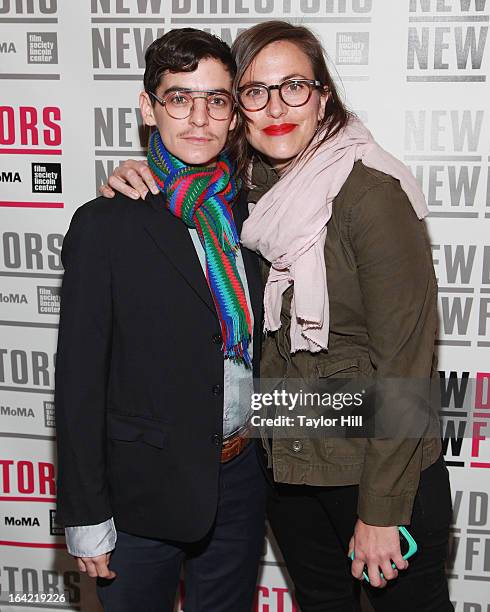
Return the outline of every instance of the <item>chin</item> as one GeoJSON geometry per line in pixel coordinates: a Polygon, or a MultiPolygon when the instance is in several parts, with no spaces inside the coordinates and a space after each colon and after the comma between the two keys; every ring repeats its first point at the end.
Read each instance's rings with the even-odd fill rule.
{"type": "Polygon", "coordinates": [[[286,163],[297,156],[300,153],[301,149],[296,147],[292,148],[278,147],[269,147],[262,152],[268,157],[274,160],[279,163],[286,163]]]}
{"type": "Polygon", "coordinates": [[[259,152],[265,156],[280,163],[285,163],[289,161],[300,153],[302,149],[300,143],[284,142],[280,143],[268,142],[258,142],[254,143],[251,139],[251,145],[259,152]]]}
{"type": "Polygon", "coordinates": [[[217,155],[215,152],[207,152],[202,150],[194,151],[188,149],[176,155],[180,159],[185,163],[191,165],[206,165],[215,159],[217,155]]]}
{"type": "Polygon", "coordinates": [[[211,155],[199,156],[195,155],[197,156],[190,156],[189,159],[188,164],[193,165],[205,166],[213,164],[216,160],[217,155],[211,155]]]}

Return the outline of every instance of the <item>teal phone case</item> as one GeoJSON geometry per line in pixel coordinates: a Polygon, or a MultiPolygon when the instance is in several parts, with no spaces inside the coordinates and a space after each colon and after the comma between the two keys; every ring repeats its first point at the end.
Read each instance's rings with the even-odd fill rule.
{"type": "MultiPolygon", "coordinates": [[[[404,526],[399,526],[398,528],[402,536],[404,537],[408,544],[408,548],[407,552],[403,555],[403,559],[407,559],[414,555],[417,550],[417,545],[415,541],[411,535],[408,531],[404,526]]],[[[363,577],[368,583],[370,582],[369,577],[366,571],[363,571],[363,577]]],[[[350,559],[354,561],[355,555],[355,550],[350,555],[350,559]]],[[[391,567],[396,568],[396,566],[393,562],[391,567]]],[[[382,572],[380,572],[382,579],[384,579],[382,572]]]]}

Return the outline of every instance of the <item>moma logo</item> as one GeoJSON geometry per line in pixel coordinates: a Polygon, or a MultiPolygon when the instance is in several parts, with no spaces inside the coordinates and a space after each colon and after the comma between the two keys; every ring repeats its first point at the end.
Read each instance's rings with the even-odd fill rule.
{"type": "Polygon", "coordinates": [[[22,181],[20,175],[20,173],[16,171],[12,172],[6,171],[1,171],[0,174],[0,182],[5,183],[21,183],[22,181]]]}
{"type": "Polygon", "coordinates": [[[104,182],[105,184],[119,162],[119,158],[125,159],[132,156],[146,156],[146,149],[149,132],[143,122],[139,108],[123,107],[114,108],[110,107],[95,107],[94,112],[94,124],[95,162],[96,191],[104,182]]]}
{"type": "Polygon", "coordinates": [[[426,81],[451,82],[471,81],[482,82],[486,80],[485,70],[488,57],[486,50],[489,20],[486,0],[409,0],[409,16],[407,62],[407,81],[416,82],[426,81]]]}
{"type": "Polygon", "coordinates": [[[482,136],[485,132],[487,115],[484,110],[445,109],[425,110],[406,110],[405,115],[405,161],[410,167],[426,195],[432,217],[453,218],[475,218],[488,215],[484,211],[485,203],[490,206],[490,174],[486,160],[486,150],[487,144],[482,136]]]}
{"type": "Polygon", "coordinates": [[[15,407],[0,405],[0,416],[16,417],[29,418],[35,418],[34,410],[32,408],[20,407],[15,407]]]}
{"type": "Polygon", "coordinates": [[[5,516],[4,521],[5,526],[28,527],[39,527],[40,525],[39,519],[36,517],[25,517],[5,516]]]}
{"type": "Polygon", "coordinates": [[[27,296],[24,294],[11,292],[9,293],[4,292],[0,292],[0,303],[15,304],[28,304],[27,296]]]}
{"type": "Polygon", "coordinates": [[[0,54],[4,54],[17,53],[17,51],[14,42],[10,41],[10,42],[1,41],[0,44],[0,54]]]}
{"type": "Polygon", "coordinates": [[[490,246],[486,245],[464,244],[432,244],[433,260],[439,285],[439,311],[440,317],[439,344],[453,346],[467,346],[490,347],[488,336],[490,332],[490,246]]]}

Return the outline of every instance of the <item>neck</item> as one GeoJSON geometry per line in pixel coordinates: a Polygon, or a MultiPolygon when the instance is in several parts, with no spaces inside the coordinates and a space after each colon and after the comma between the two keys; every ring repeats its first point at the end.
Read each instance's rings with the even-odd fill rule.
{"type": "Polygon", "coordinates": [[[276,160],[271,158],[265,157],[267,162],[276,172],[280,176],[287,170],[294,161],[295,158],[289,159],[285,161],[283,160],[276,160]]]}

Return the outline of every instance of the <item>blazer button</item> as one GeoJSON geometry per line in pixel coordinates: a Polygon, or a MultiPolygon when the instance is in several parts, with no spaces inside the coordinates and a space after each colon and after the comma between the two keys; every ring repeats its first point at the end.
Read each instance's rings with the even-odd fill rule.
{"type": "Polygon", "coordinates": [[[211,438],[212,442],[215,446],[220,446],[222,443],[222,436],[219,434],[213,434],[211,438]]]}
{"type": "Polygon", "coordinates": [[[303,446],[302,442],[299,440],[295,440],[292,444],[292,450],[296,453],[300,452],[302,450],[303,446]]]}
{"type": "Polygon", "coordinates": [[[212,336],[212,342],[217,345],[221,345],[223,340],[221,335],[217,333],[212,336]]]}
{"type": "Polygon", "coordinates": [[[222,385],[218,384],[217,384],[212,387],[212,394],[216,396],[222,395],[223,389],[222,385]]]}

